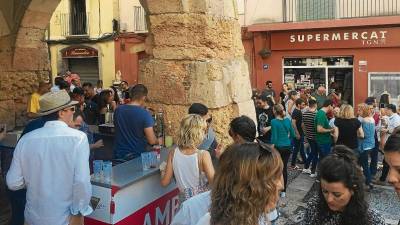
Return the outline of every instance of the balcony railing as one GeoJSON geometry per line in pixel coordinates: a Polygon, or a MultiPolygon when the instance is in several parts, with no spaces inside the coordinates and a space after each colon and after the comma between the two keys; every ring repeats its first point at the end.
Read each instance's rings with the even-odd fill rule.
{"type": "Polygon", "coordinates": [[[89,20],[90,16],[89,13],[77,13],[69,14],[71,13],[60,14],[60,18],[61,32],[63,36],[88,36],[89,34],[89,20]]]}
{"type": "Polygon", "coordinates": [[[144,8],[140,6],[135,6],[134,9],[134,32],[139,33],[144,33],[148,31],[146,20],[146,14],[144,8]]]}
{"type": "Polygon", "coordinates": [[[390,16],[400,15],[400,0],[283,0],[283,22],[294,22],[329,19],[337,19],[354,18],[367,17],[390,16]]]}

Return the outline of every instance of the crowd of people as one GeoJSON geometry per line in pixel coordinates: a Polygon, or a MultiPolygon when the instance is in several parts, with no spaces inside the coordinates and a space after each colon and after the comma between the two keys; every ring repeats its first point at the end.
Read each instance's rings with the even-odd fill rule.
{"type": "MultiPolygon", "coordinates": [[[[319,87],[314,94],[310,92],[300,93],[284,83],[282,92],[277,97],[270,80],[265,90],[254,96],[257,122],[243,115],[233,119],[229,125],[229,133],[233,143],[225,147],[218,143],[213,127],[211,114],[205,104],[193,103],[188,109],[188,113],[180,122],[175,146],[170,151],[166,162],[161,164],[161,185],[168,186],[174,177],[179,190],[180,208],[170,224],[176,225],[275,224],[279,218],[278,201],[286,196],[289,168],[307,173],[319,183],[319,192],[309,202],[302,224],[343,224],[348,225],[385,224],[381,215],[369,207],[364,191],[372,190],[374,182],[382,184],[388,179],[400,197],[400,118],[394,105],[369,97],[354,110],[352,106],[341,102],[339,94],[326,96],[324,87],[319,87]],[[377,179],[379,152],[384,153],[382,175],[377,179]]],[[[89,204],[91,195],[89,159],[91,149],[100,147],[101,143],[93,141],[86,124],[102,124],[101,115],[113,109],[115,130],[114,153],[116,158],[125,159],[139,157],[148,145],[160,144],[153,131],[154,121],[149,111],[144,106],[149,92],[144,85],[138,84],[130,88],[126,82],[122,82],[119,88],[104,89],[100,81],[95,86],[90,83],[79,84],[77,76],[68,75],[60,78],[50,92],[41,91],[39,85],[38,111],[26,128],[14,152],[14,156],[6,178],[15,215],[28,225],[69,225],[83,224],[83,217],[93,212],[89,204]],[[25,210],[25,216],[21,216],[21,208],[25,210]],[[23,193],[23,197],[16,195],[18,191],[23,193]]]]}
{"type": "Polygon", "coordinates": [[[257,115],[259,139],[266,143],[273,144],[280,153],[285,164],[290,160],[290,168],[294,169],[302,169],[302,172],[310,174],[313,178],[317,177],[316,169],[319,161],[329,154],[333,145],[344,145],[353,150],[364,173],[366,184],[369,190],[373,189],[373,183],[385,185],[387,180],[388,168],[387,163],[383,160],[382,176],[377,177],[379,153],[382,151],[388,137],[400,124],[400,118],[396,105],[390,104],[387,92],[382,95],[378,102],[375,97],[369,97],[354,108],[341,99],[340,93],[334,91],[327,95],[324,85],[319,87],[313,94],[309,89],[300,91],[294,90],[291,86],[284,83],[279,97],[278,104],[274,104],[275,92],[272,88],[272,82],[267,80],[265,89],[259,94],[255,91],[253,98],[255,102],[257,115]],[[300,168],[299,163],[305,165],[300,168]],[[300,152],[300,159],[297,158],[300,152]]]}
{"type": "MultiPolygon", "coordinates": [[[[206,163],[198,157],[200,150],[196,150],[200,140],[195,141],[189,152],[179,147],[170,153],[166,167],[162,168],[162,183],[175,176],[180,191],[183,196],[181,208],[171,223],[177,225],[188,224],[275,224],[278,218],[277,205],[279,199],[286,198],[288,168],[298,169],[314,178],[319,184],[319,193],[310,199],[302,224],[386,224],[379,213],[370,208],[364,193],[373,189],[373,183],[385,184],[390,170],[388,182],[393,185],[400,197],[399,181],[400,144],[400,118],[394,105],[380,101],[380,109],[375,98],[369,97],[354,110],[352,106],[340,101],[340,92],[326,96],[324,87],[320,87],[314,92],[299,93],[285,85],[277,100],[270,80],[265,90],[254,96],[257,116],[257,124],[245,115],[232,120],[229,132],[233,142],[225,150],[215,149],[218,162],[215,170],[206,167],[212,167],[209,153],[206,158],[206,163]],[[379,153],[385,154],[381,177],[377,177],[379,153]],[[202,183],[201,174],[211,170],[207,175],[209,188],[198,188],[202,183]],[[186,173],[174,168],[191,162],[192,168],[186,173]],[[177,158],[173,155],[177,152],[186,158],[177,158]],[[186,188],[194,190],[187,194],[186,188]]],[[[186,136],[199,138],[196,132],[204,133],[204,124],[201,126],[191,122],[192,128],[183,125],[190,116],[183,119],[180,129],[186,136]]]]}
{"type": "MultiPolygon", "coordinates": [[[[131,102],[128,82],[122,81],[119,85],[108,88],[103,88],[103,83],[100,79],[95,85],[89,82],[81,83],[79,75],[69,72],[54,78],[54,86],[47,80],[39,82],[38,89],[32,93],[28,101],[27,116],[30,120],[21,134],[21,138],[15,151],[3,162],[2,169],[3,175],[7,175],[7,182],[8,186],[7,193],[11,206],[12,212],[11,225],[36,224],[69,224],[82,224],[82,215],[88,215],[91,211],[88,206],[91,191],[89,162],[93,161],[94,151],[104,146],[102,139],[96,139],[90,130],[88,125],[98,125],[106,122],[105,113],[116,111],[117,107],[131,102]],[[48,194],[54,193],[63,192],[63,196],[58,196],[61,198],[48,199],[48,194]],[[40,146],[41,153],[27,150],[31,146],[40,146]],[[71,205],[71,212],[67,214],[61,205],[71,205]],[[76,151],[73,149],[80,149],[79,153],[67,157],[67,152],[76,151]],[[35,177],[48,172],[45,180],[35,177]],[[60,152],[45,152],[56,147],[60,152]],[[47,210],[48,206],[55,204],[54,210],[47,210]],[[85,140],[86,138],[89,150],[87,153],[85,140]],[[42,167],[38,167],[38,161],[43,162],[42,167]],[[64,177],[58,180],[49,177],[64,177]],[[50,190],[45,186],[51,186],[55,190],[50,190]],[[76,134],[75,129],[84,132],[76,134]],[[73,129],[65,129],[64,124],[73,129]],[[55,203],[56,199],[60,200],[62,197],[62,201],[55,203]],[[25,163],[27,160],[34,164],[25,163]],[[69,181],[75,182],[69,185],[69,181]],[[47,211],[43,211],[45,206],[47,211]]],[[[6,131],[2,131],[0,138],[4,135],[6,131]]]]}
{"type": "Polygon", "coordinates": [[[96,84],[92,84],[91,82],[87,82],[81,83],[80,76],[77,74],[67,71],[64,75],[55,76],[53,87],[49,81],[43,81],[39,82],[38,89],[32,93],[28,102],[27,113],[28,118],[33,119],[40,117],[39,112],[40,111],[39,98],[46,93],[51,92],[56,92],[61,90],[65,90],[70,95],[72,99],[79,102],[77,109],[82,115],[85,121],[88,125],[93,125],[104,124],[106,121],[105,115],[107,111],[115,111],[116,107],[121,104],[125,104],[130,102],[129,91],[128,92],[129,86],[126,81],[122,81],[118,84],[113,85],[108,88],[104,88],[102,80],[98,80],[96,84]]]}

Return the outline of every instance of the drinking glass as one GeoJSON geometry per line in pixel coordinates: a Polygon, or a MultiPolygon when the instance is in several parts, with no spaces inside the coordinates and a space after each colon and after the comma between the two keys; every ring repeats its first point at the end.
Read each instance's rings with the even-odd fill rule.
{"type": "Polygon", "coordinates": [[[106,183],[111,183],[112,169],[112,162],[110,161],[106,161],[103,163],[103,167],[104,181],[106,183]]]}
{"type": "Polygon", "coordinates": [[[143,171],[149,170],[150,168],[150,161],[151,157],[149,153],[147,152],[143,152],[145,153],[141,153],[141,157],[142,167],[143,171]]]}
{"type": "Polygon", "coordinates": [[[93,164],[94,180],[99,181],[100,181],[103,175],[103,160],[95,160],[94,159],[93,164]]]}

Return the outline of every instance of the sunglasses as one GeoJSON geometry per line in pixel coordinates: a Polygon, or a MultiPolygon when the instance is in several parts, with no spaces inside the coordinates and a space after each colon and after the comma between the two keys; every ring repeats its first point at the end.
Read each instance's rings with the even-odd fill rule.
{"type": "Polygon", "coordinates": [[[76,109],[74,105],[73,107],[67,108],[62,111],[68,111],[75,112],[76,109]]]}

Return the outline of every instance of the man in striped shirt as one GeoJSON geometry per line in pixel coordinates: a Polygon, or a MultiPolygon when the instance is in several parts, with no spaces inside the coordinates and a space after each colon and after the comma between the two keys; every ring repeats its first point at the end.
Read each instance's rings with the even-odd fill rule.
{"type": "Polygon", "coordinates": [[[315,117],[317,109],[317,104],[316,100],[312,99],[309,99],[309,109],[305,112],[303,114],[303,119],[302,124],[304,133],[308,143],[311,149],[311,153],[306,160],[303,171],[301,172],[310,174],[310,177],[316,177],[316,168],[318,161],[318,146],[315,140],[316,130],[315,121],[315,117]],[[309,168],[311,161],[312,162],[311,171],[309,168]]]}

